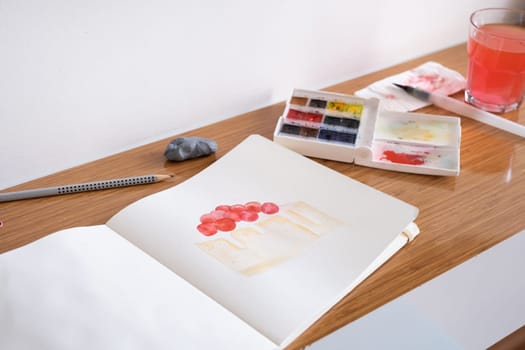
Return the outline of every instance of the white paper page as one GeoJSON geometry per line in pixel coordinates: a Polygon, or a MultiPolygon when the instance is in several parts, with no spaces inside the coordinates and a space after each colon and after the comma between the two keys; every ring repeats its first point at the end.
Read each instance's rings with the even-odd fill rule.
{"type": "Polygon", "coordinates": [[[0,255],[0,350],[118,349],[273,349],[274,345],[225,309],[205,296],[173,273],[105,226],[93,226],[66,230],[51,235],[29,245],[0,255]]]}
{"type": "MultiPolygon", "coordinates": [[[[196,176],[175,187],[144,199],[128,207],[109,221],[108,225],[244,320],[281,347],[290,335],[303,330],[339,299],[358,276],[417,215],[417,209],[331,170],[259,136],[252,136],[231,152],[196,176]],[[245,203],[249,201],[274,202],[282,206],[279,216],[288,204],[303,201],[343,223],[321,236],[292,257],[261,272],[246,275],[222,263],[199,248],[198,243],[219,238],[229,241],[235,241],[231,232],[220,233],[211,237],[205,237],[196,229],[200,216],[220,204],[245,203]]],[[[239,228],[253,227],[253,223],[238,223],[239,228]]],[[[284,250],[294,248],[284,245],[284,250]]],[[[267,237],[267,231],[260,238],[267,237]]]]}

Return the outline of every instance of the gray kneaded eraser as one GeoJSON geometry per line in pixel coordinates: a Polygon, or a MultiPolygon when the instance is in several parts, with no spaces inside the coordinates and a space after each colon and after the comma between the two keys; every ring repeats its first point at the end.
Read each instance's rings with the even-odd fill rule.
{"type": "Polygon", "coordinates": [[[208,155],[217,151],[217,145],[215,141],[200,137],[183,137],[175,139],[168,144],[164,154],[167,159],[173,161],[181,161],[208,155]]]}

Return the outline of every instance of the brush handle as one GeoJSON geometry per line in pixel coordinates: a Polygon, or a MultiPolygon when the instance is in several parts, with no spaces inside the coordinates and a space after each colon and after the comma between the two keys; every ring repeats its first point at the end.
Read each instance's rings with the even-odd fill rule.
{"type": "Polygon", "coordinates": [[[432,94],[429,101],[437,106],[450,111],[500,129],[525,138],[525,126],[509,120],[497,115],[481,110],[466,103],[443,95],[436,94],[432,94]]]}

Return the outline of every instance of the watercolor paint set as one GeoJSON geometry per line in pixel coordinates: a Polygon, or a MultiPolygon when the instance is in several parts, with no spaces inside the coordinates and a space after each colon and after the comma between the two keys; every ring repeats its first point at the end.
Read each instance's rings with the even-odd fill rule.
{"type": "Polygon", "coordinates": [[[298,89],[294,89],[285,109],[284,114],[280,117],[274,132],[274,141],[303,155],[320,158],[353,163],[360,165],[388,170],[431,175],[458,176],[460,169],[460,153],[461,129],[459,117],[433,115],[418,113],[387,111],[380,108],[380,101],[375,98],[362,98],[345,94],[298,89]]]}

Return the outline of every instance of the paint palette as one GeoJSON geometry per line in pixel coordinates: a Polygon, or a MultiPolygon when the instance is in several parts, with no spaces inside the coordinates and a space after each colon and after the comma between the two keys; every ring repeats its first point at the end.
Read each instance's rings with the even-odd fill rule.
{"type": "Polygon", "coordinates": [[[459,175],[459,158],[461,132],[460,119],[456,117],[440,116],[426,114],[386,111],[379,108],[380,100],[373,98],[369,99],[335,93],[295,89],[274,132],[274,140],[279,143],[304,155],[321,158],[354,163],[366,166],[396,171],[433,175],[459,175]]]}

